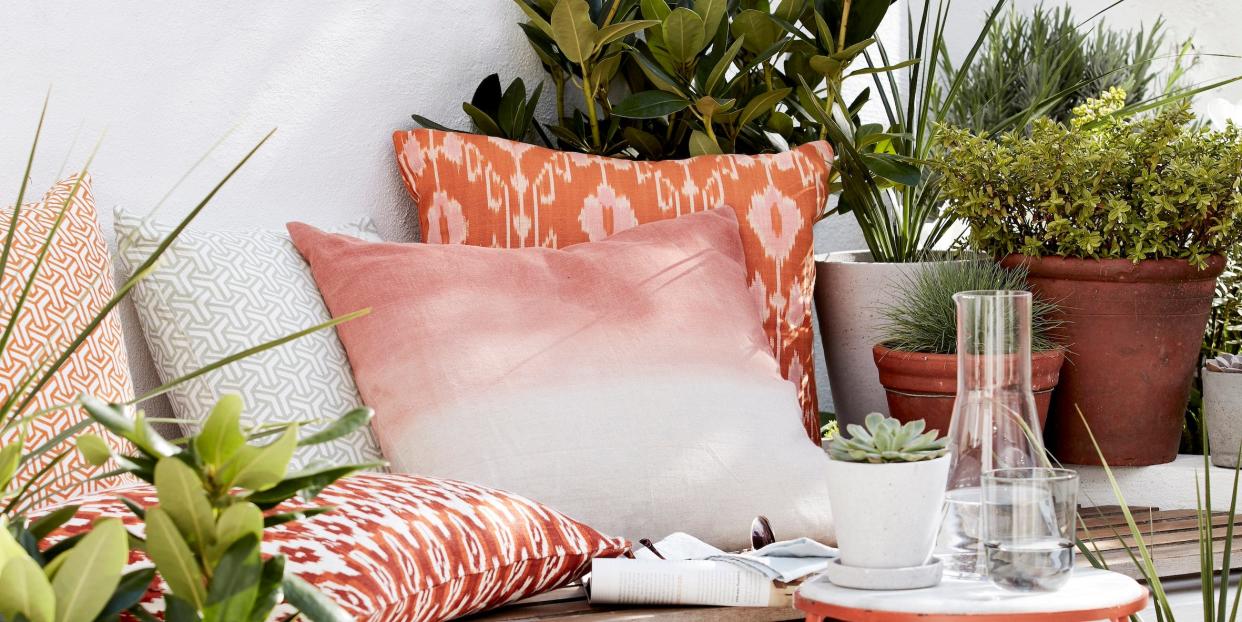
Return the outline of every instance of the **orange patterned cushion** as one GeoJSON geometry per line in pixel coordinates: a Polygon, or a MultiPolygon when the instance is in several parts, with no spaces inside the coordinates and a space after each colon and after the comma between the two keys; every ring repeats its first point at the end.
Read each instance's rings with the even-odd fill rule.
{"type": "MultiPolygon", "coordinates": [[[[311,583],[358,621],[385,622],[400,620],[435,622],[473,614],[559,587],[585,573],[593,557],[617,557],[629,548],[626,541],[609,537],[554,510],[523,497],[464,482],[407,475],[365,474],[339,481],[318,494],[313,503],[337,508],[323,515],[274,527],[265,532],[262,552],[287,556],[287,571],[311,583]]],[[[138,532],[142,525],[118,498],[117,494],[145,508],[159,503],[154,487],[142,486],[74,501],[82,506],[75,518],[51,537],[53,541],[82,532],[100,517],[122,517],[131,531],[138,532]]],[[[157,615],[162,609],[163,585],[156,582],[144,600],[144,608],[157,615]]],[[[293,500],[273,511],[293,511],[313,504],[293,500]]],[[[150,565],[141,553],[131,553],[131,566],[150,565]]]]}
{"type": "Polygon", "coordinates": [[[734,155],[706,156],[679,161],[639,162],[558,151],[484,136],[420,129],[393,133],[400,170],[411,194],[418,203],[424,241],[510,248],[540,246],[556,248],[599,239],[644,223],[725,206],[733,207],[738,214],[751,291],[761,310],[767,334],[784,376],[797,384],[807,430],[813,440],[819,438],[812,358],[811,302],[814,284],[812,225],[827,203],[831,150],[827,143],[812,143],[784,153],[755,156],[734,155]]]}
{"type": "MultiPolygon", "coordinates": [[[[15,304],[32,273],[36,260],[62,208],[65,214],[15,325],[11,340],[0,354],[0,400],[7,399],[32,369],[51,364],[114,294],[109,253],[97,223],[90,181],[87,176],[70,202],[74,178],[56,183],[39,202],[22,206],[7,267],[0,282],[0,326],[5,326],[13,315],[15,304]]],[[[73,401],[84,392],[113,402],[132,399],[132,388],[119,320],[114,312],[82,343],[21,414],[27,415],[73,401]]],[[[52,449],[47,458],[66,450],[67,456],[39,481],[36,496],[46,502],[55,502],[77,493],[108,489],[113,481],[88,481],[94,470],[80,457],[69,440],[52,449]]],[[[80,409],[57,409],[33,419],[25,429],[27,450],[38,447],[86,417],[80,409]]],[[[24,483],[42,467],[45,460],[32,460],[23,467],[16,480],[24,483]]],[[[0,209],[0,240],[7,236],[12,212],[0,209]]],[[[0,445],[13,441],[19,434],[14,429],[0,437],[0,445]]]]}

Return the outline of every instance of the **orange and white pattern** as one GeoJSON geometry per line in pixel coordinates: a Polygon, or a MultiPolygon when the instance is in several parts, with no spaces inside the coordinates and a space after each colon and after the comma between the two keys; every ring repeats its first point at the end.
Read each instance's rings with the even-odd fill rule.
{"type": "MultiPolygon", "coordinates": [[[[584,573],[593,557],[619,557],[629,546],[624,540],[610,538],[547,507],[526,498],[467,483],[405,475],[367,474],[344,479],[318,494],[315,504],[337,506],[332,512],[265,530],[262,553],[286,555],[286,571],[311,583],[358,621],[386,622],[395,620],[442,621],[483,611],[564,585],[584,573]]],[[[118,494],[146,508],[158,504],[157,493],[148,485],[74,501],[82,506],[75,518],[53,536],[53,540],[85,531],[98,517],[122,517],[131,532],[142,536],[142,523],[117,499],[118,494]]],[[[149,591],[143,607],[154,614],[162,610],[161,596],[164,586],[156,582],[149,591]]],[[[131,566],[150,566],[141,553],[131,553],[131,566]]],[[[290,511],[310,505],[303,502],[290,502],[273,511],[290,511]]]]}
{"type": "MultiPolygon", "coordinates": [[[[24,205],[19,215],[8,264],[0,282],[0,327],[7,326],[14,316],[15,306],[34,269],[35,263],[61,211],[65,213],[14,326],[11,338],[0,354],[0,401],[9,398],[32,371],[46,369],[66,349],[114,293],[109,252],[98,225],[89,176],[85,177],[71,201],[75,177],[56,183],[38,203],[24,205]]],[[[120,322],[114,312],[80,345],[20,415],[27,416],[49,409],[18,430],[12,430],[0,439],[0,444],[8,444],[24,433],[26,450],[35,449],[87,417],[81,409],[57,407],[74,401],[83,393],[118,402],[130,399],[133,393],[120,322]]],[[[45,460],[30,460],[19,472],[16,482],[28,481],[52,456],[65,451],[69,454],[38,482],[36,497],[50,503],[81,493],[107,489],[113,481],[88,481],[96,470],[81,458],[70,439],[47,451],[45,460]]],[[[7,237],[12,211],[0,209],[0,241],[7,237]]]]}
{"type": "Polygon", "coordinates": [[[558,248],[603,238],[644,223],[727,206],[737,212],[749,279],[771,345],[785,377],[797,385],[808,435],[819,438],[812,358],[813,331],[811,317],[814,275],[812,226],[828,202],[831,149],[825,142],[810,143],[787,152],[757,156],[735,155],[705,156],[678,161],[641,162],[556,151],[522,143],[477,135],[421,129],[393,133],[400,173],[419,208],[424,241],[507,248],[540,247],[558,248]]]}

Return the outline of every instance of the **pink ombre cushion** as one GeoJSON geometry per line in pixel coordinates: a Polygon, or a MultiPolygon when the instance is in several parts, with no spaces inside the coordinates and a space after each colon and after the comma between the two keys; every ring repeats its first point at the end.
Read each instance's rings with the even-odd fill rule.
{"type": "Polygon", "coordinates": [[[824,473],[826,455],[805,440],[796,388],[781,376],[747,285],[737,219],[732,209],[724,208],[634,227],[605,240],[555,249],[533,248],[505,250],[459,245],[370,243],[291,222],[292,241],[307,260],[333,315],[369,307],[372,314],[339,327],[363,400],[376,409],[375,432],[395,471],[469,481],[529,496],[599,529],[628,537],[661,537],[679,529],[726,548],[745,546],[752,517],[767,514],[780,536],[831,537],[824,473]]]}

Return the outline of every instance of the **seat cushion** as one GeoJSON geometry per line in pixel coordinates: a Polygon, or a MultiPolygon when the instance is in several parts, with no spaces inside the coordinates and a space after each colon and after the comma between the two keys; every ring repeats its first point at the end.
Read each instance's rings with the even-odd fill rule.
{"type": "MultiPolygon", "coordinates": [[[[616,557],[628,549],[628,542],[604,535],[553,510],[521,496],[461,482],[394,474],[361,474],[338,482],[320,493],[313,504],[337,506],[332,512],[267,529],[261,549],[265,555],[280,554],[287,556],[286,570],[313,584],[357,620],[383,622],[398,620],[440,621],[468,615],[559,587],[585,573],[593,557],[616,557]]],[[[121,517],[133,533],[142,534],[142,524],[115,495],[100,495],[77,500],[80,510],[54,537],[59,538],[82,532],[100,517],[121,517]]],[[[140,485],[118,493],[143,508],[159,504],[154,487],[140,485]]],[[[143,606],[155,614],[162,610],[161,585],[154,585],[143,606]]],[[[272,512],[294,511],[312,504],[290,501],[272,512]]],[[[142,553],[131,554],[131,567],[151,565],[142,553]]]]}
{"type": "MultiPolygon", "coordinates": [[[[0,354],[0,402],[9,399],[31,373],[42,379],[44,372],[69,346],[113,296],[112,264],[97,221],[90,177],[64,179],[51,187],[39,202],[24,205],[20,211],[6,268],[0,280],[0,329],[14,319],[12,335],[0,354]],[[15,314],[17,302],[28,283],[30,287],[24,306],[15,314]],[[34,266],[46,243],[48,252],[36,274],[34,266]],[[55,236],[48,237],[55,226],[55,236]]],[[[5,418],[5,424],[42,412],[24,425],[0,430],[0,445],[8,444],[24,433],[26,451],[33,450],[88,418],[80,408],[63,408],[84,393],[117,403],[131,400],[133,391],[120,323],[114,311],[83,341],[45,383],[23,411],[5,418]]],[[[118,479],[91,480],[97,472],[73,448],[72,437],[22,466],[15,479],[18,485],[31,484],[31,498],[38,505],[55,502],[75,494],[106,489],[118,483],[118,479]],[[41,476],[35,477],[54,456],[67,452],[64,458],[41,476]]],[[[8,235],[13,210],[0,208],[0,249],[8,235]]]]}
{"type": "Polygon", "coordinates": [[[449,243],[508,248],[537,247],[559,248],[603,238],[637,225],[727,206],[737,210],[749,286],[784,376],[796,384],[808,435],[818,444],[819,431],[812,357],[813,333],[811,310],[814,282],[812,226],[828,204],[831,149],[823,142],[808,144],[784,153],[754,156],[734,155],[704,156],[681,161],[639,162],[557,151],[484,136],[419,129],[394,133],[398,163],[405,182],[418,207],[424,240],[430,243],[449,243]]]}
{"type": "Polygon", "coordinates": [[[823,477],[827,456],[805,439],[795,387],[782,377],[746,283],[744,254],[734,211],[722,208],[634,227],[606,239],[560,249],[530,248],[508,250],[459,245],[371,243],[291,222],[292,241],[308,261],[330,310],[334,315],[370,307],[371,314],[338,327],[362,396],[376,412],[374,428],[393,470],[475,482],[521,494],[547,504],[602,531],[634,539],[686,531],[725,549],[746,546],[751,519],[766,514],[781,533],[829,539],[831,527],[823,477]]]}
{"type": "MultiPolygon", "coordinates": [[[[182,232],[132,294],[143,332],[162,382],[167,382],[246,349],[327,321],[330,317],[306,265],[284,231],[202,231],[191,229],[182,232]]],[[[324,413],[342,414],[361,403],[343,348],[332,330],[322,330],[231,364],[177,386],[167,394],[185,433],[193,434],[222,393],[235,393],[247,404],[248,425],[320,420],[324,413]]],[[[141,265],[167,236],[170,229],[118,208],[114,220],[120,260],[127,274],[141,265]]],[[[341,439],[300,449],[292,467],[301,469],[310,463],[345,464],[380,460],[379,448],[369,428],[363,428],[341,439]]],[[[378,240],[369,219],[345,229],[378,240]]]]}

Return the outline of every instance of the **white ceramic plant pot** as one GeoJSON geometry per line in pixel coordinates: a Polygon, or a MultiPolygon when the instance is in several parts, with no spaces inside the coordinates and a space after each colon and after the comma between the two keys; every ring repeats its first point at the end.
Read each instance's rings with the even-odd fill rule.
{"type": "Polygon", "coordinates": [[[830,460],[828,476],[829,500],[836,529],[842,565],[860,568],[909,568],[924,565],[931,557],[941,516],[949,470],[949,455],[929,461],[877,464],[830,460]]]}
{"type": "Polygon", "coordinates": [[[867,414],[874,412],[889,414],[885,391],[880,383],[872,352],[873,345],[881,341],[882,312],[897,301],[897,287],[913,273],[926,267],[930,263],[875,263],[868,251],[842,251],[816,257],[816,277],[815,300],[831,390],[834,410],[843,430],[850,424],[862,424],[867,414]]]}
{"type": "Polygon", "coordinates": [[[1242,373],[1213,372],[1205,368],[1202,372],[1203,386],[1203,411],[1207,424],[1212,463],[1221,467],[1236,468],[1239,444],[1242,443],[1242,373]]]}

